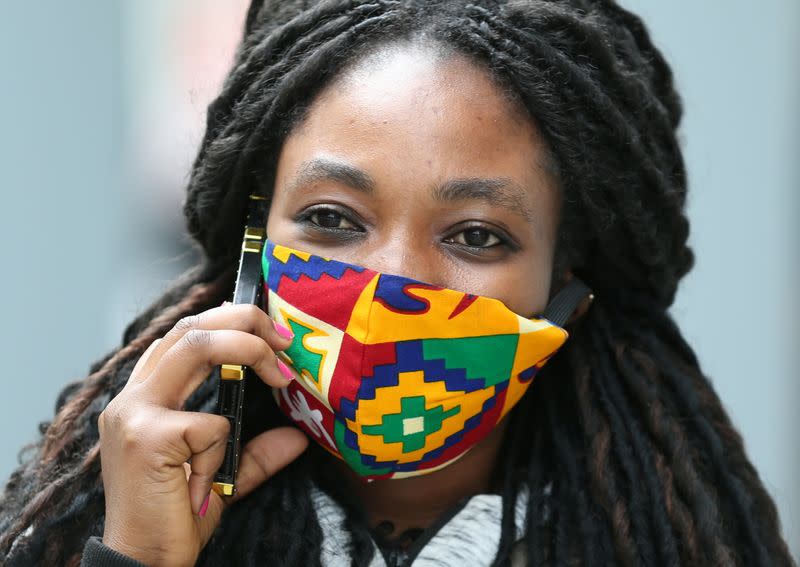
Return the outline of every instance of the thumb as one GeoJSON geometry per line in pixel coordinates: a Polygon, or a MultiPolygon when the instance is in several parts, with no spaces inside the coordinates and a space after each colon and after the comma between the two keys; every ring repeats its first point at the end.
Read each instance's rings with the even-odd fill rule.
{"type": "Polygon", "coordinates": [[[236,483],[236,492],[231,502],[244,497],[273,475],[293,461],[303,453],[309,444],[309,440],[302,431],[294,427],[279,427],[265,432],[252,439],[242,451],[236,483]]]}
{"type": "MultiPolygon", "coordinates": [[[[236,494],[231,498],[223,498],[211,490],[201,508],[200,516],[197,520],[203,542],[207,542],[220,520],[225,507],[245,496],[298,457],[307,448],[309,441],[303,432],[294,427],[280,427],[267,431],[252,439],[244,448],[241,455],[236,482],[236,494]]],[[[187,478],[191,469],[187,465],[187,478]]]]}

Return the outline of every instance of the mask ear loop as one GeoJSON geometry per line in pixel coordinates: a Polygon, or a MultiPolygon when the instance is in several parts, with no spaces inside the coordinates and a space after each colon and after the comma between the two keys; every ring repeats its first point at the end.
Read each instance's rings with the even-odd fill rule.
{"type": "Polygon", "coordinates": [[[576,277],[572,277],[567,283],[548,304],[542,316],[560,327],[565,323],[588,294],[591,302],[594,298],[592,291],[583,281],[576,277]]]}

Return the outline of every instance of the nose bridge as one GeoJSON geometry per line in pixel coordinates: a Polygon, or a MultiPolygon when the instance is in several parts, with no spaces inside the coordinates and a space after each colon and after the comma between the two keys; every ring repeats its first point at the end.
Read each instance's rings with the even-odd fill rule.
{"type": "Polygon", "coordinates": [[[428,242],[424,234],[416,234],[410,230],[406,230],[401,233],[395,233],[377,243],[366,255],[363,259],[362,265],[375,271],[402,276],[409,278],[440,286],[443,279],[442,266],[441,259],[436,258],[433,242],[428,242]]]}

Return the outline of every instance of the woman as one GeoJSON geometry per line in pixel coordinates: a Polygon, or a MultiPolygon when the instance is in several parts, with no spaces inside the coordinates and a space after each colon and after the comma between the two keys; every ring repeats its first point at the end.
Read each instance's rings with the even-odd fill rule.
{"type": "MultiPolygon", "coordinates": [[[[13,474],[3,496],[0,551],[9,565],[107,565],[418,564],[575,565],[792,565],[775,509],[719,400],[667,311],[693,259],[687,240],[685,169],[675,135],[682,113],[670,70],[638,18],[609,1],[332,1],[252,2],[237,59],[218,99],[209,107],[206,135],[193,169],[185,206],[189,230],[203,248],[204,261],[127,327],[122,347],[94,365],[87,379],[67,387],[58,399],[58,412],[28,462],[13,474]],[[366,475],[335,455],[306,427],[304,436],[277,396],[259,401],[262,429],[244,450],[233,503],[210,490],[214,472],[222,461],[228,423],[212,413],[217,393],[210,369],[224,362],[250,365],[275,392],[296,392],[299,365],[289,357],[297,332],[278,311],[219,304],[231,297],[246,204],[251,194],[268,198],[269,268],[277,257],[331,258],[357,273],[391,274],[501,302],[524,319],[543,311],[572,282],[583,280],[592,290],[564,324],[570,336],[528,387],[489,431],[458,457],[409,477],[361,481],[366,475]]],[[[403,434],[418,433],[424,422],[404,421],[403,434]]],[[[334,315],[344,299],[331,293],[334,315]]],[[[268,295],[282,306],[278,285],[268,295]]]]}

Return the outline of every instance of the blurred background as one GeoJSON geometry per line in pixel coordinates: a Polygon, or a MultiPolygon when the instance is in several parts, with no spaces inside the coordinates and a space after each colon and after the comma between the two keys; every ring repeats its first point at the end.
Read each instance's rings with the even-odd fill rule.
{"type": "MultiPolygon", "coordinates": [[[[218,91],[238,40],[247,0],[145,0],[60,2],[44,0],[37,2],[4,2],[0,27],[0,125],[0,174],[3,200],[0,210],[0,258],[4,266],[0,294],[6,300],[0,332],[4,409],[0,414],[0,479],[4,482],[15,466],[20,447],[36,438],[39,423],[51,417],[58,390],[67,382],[86,376],[90,363],[120,343],[123,327],[193,261],[183,230],[180,206],[189,168],[203,133],[205,108],[218,91]]],[[[744,437],[748,451],[780,509],[784,531],[796,557],[800,554],[800,415],[800,302],[796,286],[800,278],[800,67],[800,1],[766,0],[757,4],[722,0],[660,2],[655,0],[622,0],[623,5],[641,14],[674,70],[686,109],[681,135],[690,177],[689,213],[697,265],[682,283],[673,312],[744,437]]]]}

